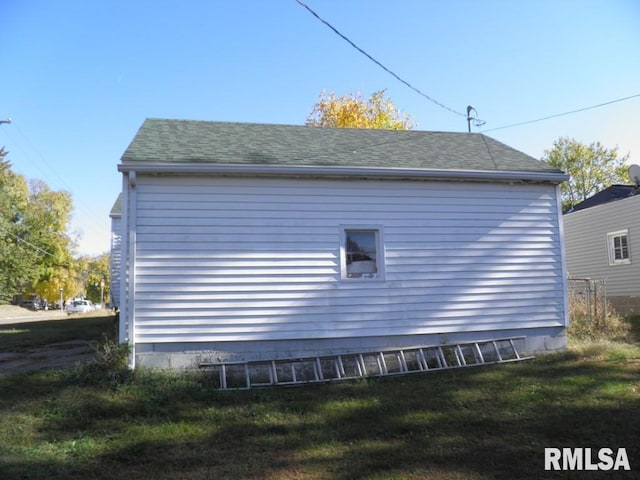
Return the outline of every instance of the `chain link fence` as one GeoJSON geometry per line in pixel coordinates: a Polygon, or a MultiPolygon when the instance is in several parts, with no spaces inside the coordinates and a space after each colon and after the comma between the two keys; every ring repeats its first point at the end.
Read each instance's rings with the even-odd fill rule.
{"type": "Polygon", "coordinates": [[[606,280],[601,280],[586,278],[574,278],[570,277],[568,281],[568,289],[570,312],[570,322],[577,322],[586,323],[595,327],[603,327],[606,322],[608,309],[606,286],[606,280]]]}

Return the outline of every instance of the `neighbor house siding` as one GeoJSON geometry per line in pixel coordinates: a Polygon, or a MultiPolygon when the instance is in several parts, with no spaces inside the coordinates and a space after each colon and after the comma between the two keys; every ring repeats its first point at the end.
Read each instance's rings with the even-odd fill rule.
{"type": "Polygon", "coordinates": [[[541,184],[442,183],[401,181],[357,181],[175,176],[138,176],[136,190],[135,342],[142,343],[237,341],[362,337],[380,335],[407,335],[565,326],[563,267],[555,185],[541,184]],[[385,263],[385,281],[340,280],[340,236],[342,227],[382,226],[385,263]]]}
{"type": "Polygon", "coordinates": [[[583,278],[606,279],[607,294],[613,296],[636,296],[640,294],[640,196],[635,196],[566,214],[564,220],[567,269],[570,276],[583,278]],[[628,229],[629,247],[631,259],[630,264],[609,265],[607,234],[628,229]]]}
{"type": "Polygon", "coordinates": [[[114,306],[120,306],[120,270],[122,251],[122,218],[121,214],[111,214],[111,233],[110,256],[110,286],[111,304],[114,306]]]}

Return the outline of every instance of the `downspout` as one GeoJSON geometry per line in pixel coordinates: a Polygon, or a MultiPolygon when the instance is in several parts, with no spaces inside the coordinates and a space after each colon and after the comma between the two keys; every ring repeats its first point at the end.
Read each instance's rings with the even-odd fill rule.
{"type": "Polygon", "coordinates": [[[135,171],[130,171],[128,177],[128,223],[127,227],[128,235],[127,243],[128,255],[127,284],[128,284],[127,311],[128,338],[130,349],[129,365],[131,369],[135,369],[135,324],[136,270],[136,227],[137,223],[136,214],[136,208],[137,204],[136,197],[136,184],[137,180],[135,171]]]}
{"type": "Polygon", "coordinates": [[[120,228],[120,264],[119,287],[119,318],[118,341],[120,344],[129,342],[127,333],[128,331],[127,325],[128,313],[128,289],[127,291],[128,265],[129,261],[128,256],[128,228],[129,216],[128,207],[129,203],[128,180],[128,174],[124,173],[122,177],[122,198],[120,228]]]}

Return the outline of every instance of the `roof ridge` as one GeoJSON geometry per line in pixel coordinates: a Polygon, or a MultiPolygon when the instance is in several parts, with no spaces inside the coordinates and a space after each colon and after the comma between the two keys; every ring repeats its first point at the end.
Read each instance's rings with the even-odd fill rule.
{"type": "Polygon", "coordinates": [[[428,133],[437,134],[473,136],[484,135],[483,133],[479,132],[450,131],[442,130],[434,130],[408,129],[404,130],[372,128],[350,127],[325,127],[313,126],[305,124],[281,123],[269,123],[259,122],[237,121],[206,120],[194,119],[189,119],[158,117],[146,117],[145,121],[177,122],[188,123],[219,124],[256,126],[269,127],[289,127],[309,129],[328,130],[333,131],[337,130],[344,131],[367,131],[384,132],[411,133],[428,133]]]}

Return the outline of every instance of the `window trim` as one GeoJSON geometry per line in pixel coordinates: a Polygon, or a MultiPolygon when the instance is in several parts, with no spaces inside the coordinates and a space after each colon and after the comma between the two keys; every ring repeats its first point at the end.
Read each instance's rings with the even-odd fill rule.
{"type": "Polygon", "coordinates": [[[610,266],[626,265],[631,264],[631,259],[630,242],[628,229],[623,229],[625,230],[621,230],[607,233],[607,247],[609,263],[610,266]],[[626,237],[627,247],[627,251],[628,257],[621,259],[615,259],[615,238],[620,237],[626,237]]]}
{"type": "Polygon", "coordinates": [[[353,282],[381,282],[385,281],[385,256],[383,234],[383,227],[380,225],[365,224],[361,225],[353,224],[348,224],[344,225],[340,225],[340,276],[342,281],[353,282]],[[351,231],[373,231],[375,235],[377,275],[373,278],[365,277],[348,277],[347,272],[347,233],[351,231]]]}

